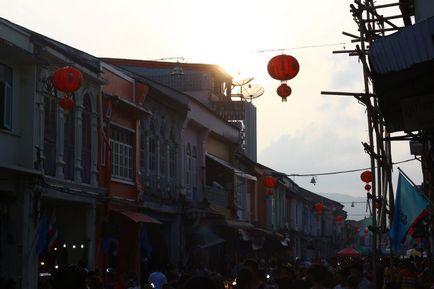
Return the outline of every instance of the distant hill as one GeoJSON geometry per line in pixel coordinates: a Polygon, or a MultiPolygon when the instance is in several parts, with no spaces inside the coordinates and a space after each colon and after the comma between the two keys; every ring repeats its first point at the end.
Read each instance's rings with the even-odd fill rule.
{"type": "Polygon", "coordinates": [[[369,207],[366,212],[366,197],[357,197],[349,195],[341,194],[334,194],[318,193],[325,197],[343,204],[344,205],[344,209],[347,213],[347,220],[360,220],[366,218],[364,217],[369,217],[370,213],[369,212],[369,207]],[[351,206],[354,201],[354,207],[351,206]]]}

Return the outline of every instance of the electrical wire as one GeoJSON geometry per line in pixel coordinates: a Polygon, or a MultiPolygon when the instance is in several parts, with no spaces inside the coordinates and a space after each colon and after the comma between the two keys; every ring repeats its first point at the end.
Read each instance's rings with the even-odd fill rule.
{"type": "Polygon", "coordinates": [[[321,44],[315,45],[310,45],[294,47],[290,48],[274,49],[270,49],[258,50],[257,52],[261,53],[266,52],[284,51],[291,50],[301,49],[314,48],[326,47],[342,45],[349,44],[345,42],[340,42],[338,43],[321,44]]]}
{"type": "MultiPolygon", "coordinates": [[[[347,173],[357,172],[366,170],[370,170],[372,168],[368,167],[370,168],[363,168],[340,171],[326,172],[319,173],[299,174],[288,174],[285,176],[292,177],[305,177],[316,176],[333,175],[347,173]]],[[[413,159],[409,159],[397,162],[393,162],[392,165],[395,165],[412,161],[417,160],[416,158],[411,158],[413,159]]]]}

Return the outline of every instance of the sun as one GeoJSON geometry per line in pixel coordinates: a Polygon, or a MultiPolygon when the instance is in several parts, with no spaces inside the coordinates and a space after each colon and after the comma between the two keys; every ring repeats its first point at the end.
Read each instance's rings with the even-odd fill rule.
{"type": "Polygon", "coordinates": [[[253,77],[257,77],[266,73],[266,66],[264,66],[263,56],[258,52],[252,51],[245,47],[244,51],[241,47],[230,49],[223,47],[220,49],[216,49],[212,56],[208,58],[209,63],[213,63],[218,65],[222,68],[235,79],[243,79],[253,77]]]}

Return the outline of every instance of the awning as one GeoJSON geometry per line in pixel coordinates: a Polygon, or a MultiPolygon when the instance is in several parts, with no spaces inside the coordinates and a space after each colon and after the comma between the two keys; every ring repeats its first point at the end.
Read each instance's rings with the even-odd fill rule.
{"type": "Polygon", "coordinates": [[[137,223],[145,223],[162,224],[161,222],[154,218],[150,216],[139,212],[129,211],[123,211],[121,213],[132,220],[137,223]]]}
{"type": "Polygon", "coordinates": [[[194,238],[196,246],[202,249],[203,249],[217,245],[221,243],[225,242],[225,240],[215,233],[212,229],[207,226],[200,226],[196,231],[194,235],[194,238]]]}
{"type": "Polygon", "coordinates": [[[226,241],[225,240],[216,234],[211,232],[209,232],[206,238],[204,238],[198,247],[202,249],[203,249],[217,245],[222,243],[226,241]]]}
{"type": "Polygon", "coordinates": [[[257,178],[256,177],[246,173],[240,170],[236,169],[234,169],[234,173],[238,176],[249,180],[256,181],[257,181],[257,178]]]}
{"type": "Polygon", "coordinates": [[[233,167],[230,163],[217,157],[207,153],[206,156],[207,157],[233,171],[235,175],[245,178],[250,180],[257,181],[257,179],[256,177],[249,174],[233,167]]]}
{"type": "Polygon", "coordinates": [[[368,55],[373,72],[380,75],[409,69],[416,64],[431,61],[434,59],[434,50],[432,36],[434,33],[434,17],[430,18],[410,26],[405,27],[398,31],[390,35],[378,39],[373,42],[368,52],[368,55]]]}

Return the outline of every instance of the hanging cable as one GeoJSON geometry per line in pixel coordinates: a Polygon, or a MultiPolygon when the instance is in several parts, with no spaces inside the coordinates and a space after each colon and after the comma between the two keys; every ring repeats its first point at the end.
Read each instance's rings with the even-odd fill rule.
{"type": "MultiPolygon", "coordinates": [[[[372,168],[361,168],[357,169],[347,170],[342,171],[324,172],[320,173],[300,174],[288,174],[285,176],[292,177],[307,177],[314,176],[329,175],[333,175],[347,173],[362,171],[366,170],[370,170],[372,168]]],[[[411,158],[413,159],[409,159],[397,162],[392,163],[392,165],[395,165],[412,161],[417,160],[416,158],[411,158]]]]}
{"type": "Polygon", "coordinates": [[[294,47],[290,48],[274,49],[270,49],[258,50],[257,52],[261,53],[266,52],[271,52],[280,51],[280,52],[284,51],[301,49],[314,48],[326,47],[342,45],[348,44],[345,42],[340,42],[338,43],[321,44],[315,45],[310,45],[294,47]]]}

